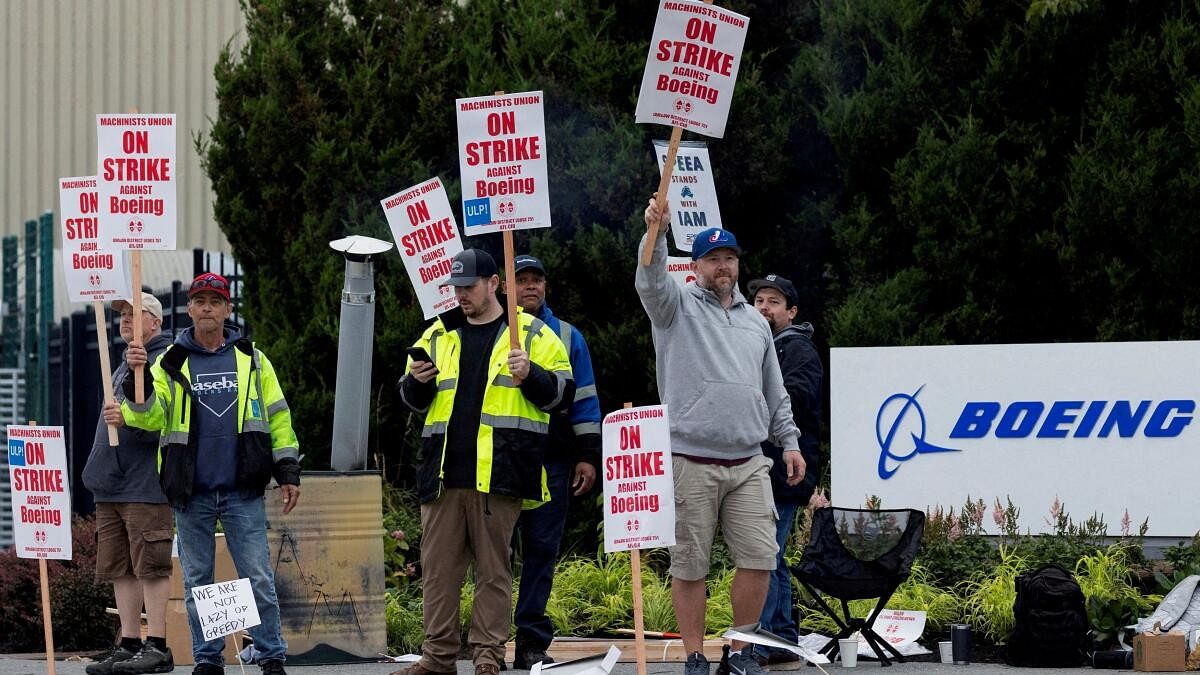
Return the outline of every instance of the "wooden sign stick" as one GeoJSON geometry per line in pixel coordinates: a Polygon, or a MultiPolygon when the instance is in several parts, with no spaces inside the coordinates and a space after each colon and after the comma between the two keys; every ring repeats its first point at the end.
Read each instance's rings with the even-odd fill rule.
{"type": "MultiPolygon", "coordinates": [[[[647,675],[647,666],[644,621],[644,610],[640,550],[634,548],[630,553],[631,559],[632,593],[635,639],[635,654],[637,665],[637,675],[647,675]]],[[[632,407],[632,402],[626,402],[623,407],[628,409],[632,407]]]]}
{"type": "MultiPolygon", "coordinates": [[[[667,193],[675,165],[682,134],[682,129],[678,127],[673,127],[668,148],[667,156],[663,167],[662,174],[656,195],[656,205],[660,212],[667,206],[667,193]]],[[[643,252],[641,262],[642,266],[648,266],[651,261],[655,243],[659,233],[659,221],[653,221],[648,227],[646,242],[643,252]]]]}
{"type": "MultiPolygon", "coordinates": [[[[503,238],[506,306],[511,350],[520,349],[519,328],[519,321],[517,315],[517,303],[515,297],[516,290],[513,231],[507,230],[502,232],[503,238]]],[[[513,376],[513,383],[519,385],[523,379],[513,376]]],[[[502,90],[494,92],[497,97],[506,93],[502,90]]]]}
{"type": "MultiPolygon", "coordinates": [[[[108,341],[108,325],[105,319],[105,311],[103,305],[100,301],[93,301],[92,305],[96,327],[98,351],[99,351],[104,400],[105,405],[115,402],[108,341]]],[[[108,439],[110,447],[117,447],[119,440],[116,426],[108,424],[108,439]]]]}
{"type": "MultiPolygon", "coordinates": [[[[140,250],[131,250],[132,275],[133,337],[131,343],[142,347],[142,304],[141,291],[142,263],[140,250]]],[[[133,369],[135,393],[134,401],[142,405],[145,401],[144,390],[144,369],[141,365],[133,369]]],[[[138,108],[134,107],[127,111],[132,114],[138,112],[138,108]]]]}
{"type": "MultiPolygon", "coordinates": [[[[54,652],[53,633],[47,562],[45,558],[38,558],[39,566],[40,588],[44,630],[44,635],[48,675],[56,675],[56,666],[54,658],[54,652]]],[[[29,420],[28,426],[37,426],[37,420],[29,420]]]]}

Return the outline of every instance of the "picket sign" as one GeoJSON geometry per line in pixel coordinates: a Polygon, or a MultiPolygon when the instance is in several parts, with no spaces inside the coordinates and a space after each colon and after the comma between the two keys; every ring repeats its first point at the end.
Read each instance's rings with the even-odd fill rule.
{"type": "Polygon", "coordinates": [[[673,545],[675,522],[673,475],[670,450],[670,435],[666,407],[661,405],[633,408],[631,403],[626,403],[623,410],[606,414],[602,427],[603,462],[604,548],[606,554],[627,549],[630,553],[634,615],[635,650],[639,674],[644,675],[646,666],[640,549],[673,545]]]}
{"type": "MultiPolygon", "coordinates": [[[[142,271],[141,250],[145,248],[174,250],[176,238],[176,145],[177,127],[175,114],[153,114],[133,119],[121,115],[97,114],[97,180],[100,224],[107,248],[125,248],[131,250],[133,325],[133,344],[142,345],[142,316],[141,287],[142,271]],[[125,214],[136,215],[125,222],[128,233],[118,234],[114,222],[126,220],[125,214]],[[160,156],[145,157],[153,152],[160,156]]],[[[136,404],[144,403],[144,366],[133,368],[136,404]]],[[[128,115],[137,115],[138,108],[129,108],[128,115]]]]}
{"type": "MultiPolygon", "coordinates": [[[[738,31],[727,44],[721,43],[729,52],[714,52],[714,57],[720,54],[721,73],[700,74],[693,77],[719,78],[703,87],[712,98],[705,107],[702,100],[694,103],[698,115],[692,116],[693,103],[681,97],[675,102],[676,110],[683,106],[682,114],[655,113],[648,101],[651,97],[651,91],[662,90],[661,86],[653,86],[656,48],[653,38],[639,95],[639,103],[636,117],[639,122],[671,123],[672,129],[665,164],[655,196],[655,205],[660,213],[666,209],[667,195],[684,127],[712,136],[723,137],[729,102],[735,84],[747,20],[743,16],[717,9],[712,16],[722,16],[727,22],[721,31],[734,24],[738,31]]],[[[696,46],[695,39],[716,45],[718,24],[694,18],[688,22],[684,37],[692,42],[676,41],[676,63],[680,53],[691,54],[691,47],[697,47],[697,53],[709,48],[696,46]]],[[[648,224],[647,237],[641,260],[643,267],[650,264],[660,225],[657,221],[648,224]]],[[[655,36],[659,35],[660,25],[668,10],[675,11],[694,3],[662,0],[655,26],[655,36]]],[[[699,82],[682,82],[694,88],[699,82]]],[[[703,4],[711,5],[713,0],[703,0],[703,4]]],[[[657,60],[664,60],[670,56],[663,56],[657,60]]],[[[671,77],[662,73],[663,78],[671,77]]]]}
{"type": "MultiPolygon", "coordinates": [[[[39,557],[39,579],[44,631],[45,649],[48,675],[56,675],[56,666],[54,656],[55,651],[53,637],[53,628],[48,577],[47,557],[39,557]]],[[[28,426],[37,426],[37,420],[28,420],[28,426]]],[[[21,550],[18,546],[18,557],[26,557],[20,555],[21,550]]],[[[13,507],[17,507],[16,499],[13,499],[13,507]]],[[[68,532],[70,531],[68,509],[68,532]]],[[[10,465],[10,482],[12,468],[10,465]]]]}
{"type": "MultiPolygon", "coordinates": [[[[131,293],[122,252],[101,247],[96,176],[59,178],[60,209],[63,247],[63,265],[69,293],[74,301],[91,301],[95,318],[105,405],[114,402],[108,344],[108,326],[104,316],[104,302],[129,297],[131,293]]],[[[117,426],[107,425],[109,445],[116,448],[118,442],[117,426]]]]}

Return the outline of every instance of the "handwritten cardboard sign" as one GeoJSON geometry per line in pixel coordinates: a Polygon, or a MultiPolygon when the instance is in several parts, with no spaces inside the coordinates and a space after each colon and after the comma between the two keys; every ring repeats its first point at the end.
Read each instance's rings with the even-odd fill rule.
{"type": "Polygon", "coordinates": [[[603,450],[604,536],[605,551],[610,552],[669,546],[675,544],[675,511],[669,422],[665,404],[622,409],[606,415],[602,429],[603,450]]]}
{"type": "Polygon", "coordinates": [[[241,578],[235,580],[194,587],[191,591],[205,641],[245,630],[261,623],[259,613],[254,600],[249,578],[241,578]]]}

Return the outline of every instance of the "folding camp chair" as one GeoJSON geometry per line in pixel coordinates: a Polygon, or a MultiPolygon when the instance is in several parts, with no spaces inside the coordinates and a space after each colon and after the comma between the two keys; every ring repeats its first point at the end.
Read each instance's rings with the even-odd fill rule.
{"type": "Polygon", "coordinates": [[[838,653],[838,639],[849,638],[856,630],[865,638],[884,666],[892,665],[884,649],[903,663],[904,657],[873,629],[874,622],[900,584],[908,577],[922,538],[925,514],[917,510],[860,510],[829,507],[816,510],[813,515],[811,538],[799,563],[790,568],[794,576],[839,627],[839,633],[819,651],[833,659],[838,653]],[[868,616],[859,618],[851,616],[848,602],[852,600],[878,598],[878,603],[868,616]],[[841,601],[841,616],[822,598],[818,591],[841,601]]]}

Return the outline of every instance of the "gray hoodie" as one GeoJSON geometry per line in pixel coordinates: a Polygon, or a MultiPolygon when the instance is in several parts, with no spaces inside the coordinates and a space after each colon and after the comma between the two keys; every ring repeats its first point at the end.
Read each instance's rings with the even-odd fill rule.
{"type": "MultiPolygon", "coordinates": [[[[93,446],[82,473],[83,484],[93,493],[95,502],[136,503],[167,503],[160,486],[158,472],[158,456],[159,434],[127,426],[118,427],[119,445],[115,448],[108,445],[107,427],[102,417],[98,420],[93,446]]],[[[169,334],[160,333],[146,342],[145,346],[151,363],[172,344],[169,334]]],[[[112,377],[117,402],[125,398],[121,382],[130,375],[127,364],[122,358],[112,377]]]]}
{"type": "MultiPolygon", "coordinates": [[[[709,458],[736,459],[761,455],[760,443],[768,439],[784,449],[798,449],[798,431],[792,419],[791,407],[774,350],[771,332],[766,320],[750,306],[737,288],[730,308],[724,308],[716,294],[691,282],[682,288],[666,272],[667,247],[664,227],[655,245],[650,266],[637,265],[635,285],[652,326],[657,368],[657,383],[662,402],[668,406],[673,453],[709,458]]],[[[646,240],[644,235],[639,250],[639,259],[646,240]]]]}

